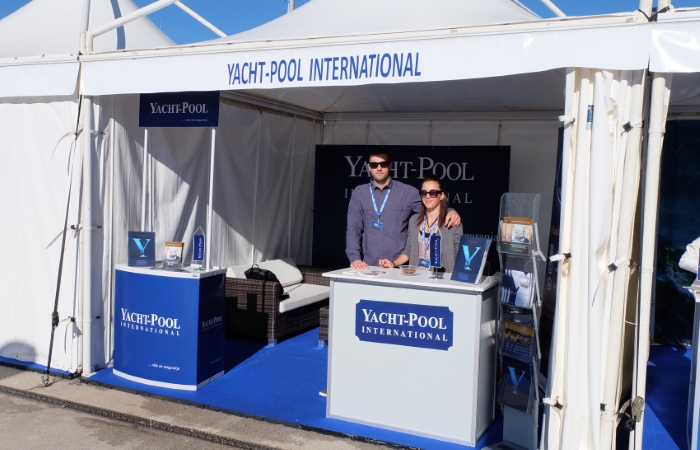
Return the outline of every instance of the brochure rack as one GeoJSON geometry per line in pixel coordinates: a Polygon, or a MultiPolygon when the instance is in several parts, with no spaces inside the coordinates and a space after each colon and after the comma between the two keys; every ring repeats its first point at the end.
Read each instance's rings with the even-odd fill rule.
{"type": "Polygon", "coordinates": [[[501,271],[499,294],[500,305],[498,313],[498,360],[500,368],[497,380],[497,398],[504,414],[504,446],[495,445],[489,448],[511,448],[520,447],[533,450],[537,448],[539,401],[539,364],[541,356],[538,339],[541,302],[538,272],[538,263],[546,261],[540,250],[537,222],[540,198],[539,194],[517,193],[505,193],[501,199],[500,219],[497,246],[501,271]]]}

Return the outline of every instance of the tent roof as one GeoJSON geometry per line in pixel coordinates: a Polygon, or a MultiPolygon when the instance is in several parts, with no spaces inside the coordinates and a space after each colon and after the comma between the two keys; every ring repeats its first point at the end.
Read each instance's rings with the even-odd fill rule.
{"type": "Polygon", "coordinates": [[[428,1],[400,0],[312,0],[295,10],[272,21],[245,32],[207,42],[218,43],[271,40],[310,39],[344,36],[364,36],[368,35],[445,29],[481,25],[520,22],[535,20],[540,18],[515,0],[492,0],[488,1],[462,0],[432,0],[428,1]]]}
{"type": "MultiPolygon", "coordinates": [[[[75,93],[80,65],[78,58],[80,39],[80,24],[84,0],[34,0],[0,21],[0,42],[13,44],[0,46],[0,97],[10,97],[70,95],[75,93]]],[[[95,51],[103,51],[160,47],[173,45],[173,41],[162,32],[147,18],[142,18],[96,38],[94,44],[95,51]]],[[[132,0],[91,0],[90,17],[90,29],[105,24],[138,9],[132,0]]]]}
{"type": "MultiPolygon", "coordinates": [[[[649,59],[648,46],[650,31],[635,12],[623,15],[563,20],[530,21],[495,25],[469,25],[458,28],[420,30],[408,29],[378,34],[308,38],[249,40],[259,33],[258,29],[228,38],[195,45],[129,52],[95,53],[83,56],[83,93],[94,95],[121,93],[259,89],[429,82],[482,78],[539,72],[567,67],[594,67],[623,70],[645,68],[649,59]]],[[[406,0],[405,5],[425,3],[406,0]]],[[[319,3],[315,0],[305,6],[319,3]]]]}
{"type": "Polygon", "coordinates": [[[691,42],[700,41],[699,10],[665,13],[653,24],[640,12],[602,16],[539,20],[522,6],[510,0],[467,1],[463,0],[396,0],[344,2],[340,0],[311,0],[308,4],[272,22],[240,34],[193,45],[144,50],[94,53],[82,56],[81,92],[88,95],[191,91],[229,91],[228,97],[252,97],[321,115],[377,112],[562,111],[565,67],[587,67],[610,70],[681,68],[673,71],[700,72],[700,58],[687,58],[697,51],[691,42]]]}
{"type": "MultiPolygon", "coordinates": [[[[34,0],[0,21],[0,42],[10,42],[14,44],[0,46],[0,58],[29,57],[43,55],[78,55],[80,39],[80,26],[83,4],[83,0],[34,0]]],[[[96,38],[94,42],[94,50],[101,51],[148,48],[175,44],[147,18],[142,18],[96,38]]],[[[92,0],[90,11],[90,29],[107,23],[138,9],[132,0],[92,0]]]]}

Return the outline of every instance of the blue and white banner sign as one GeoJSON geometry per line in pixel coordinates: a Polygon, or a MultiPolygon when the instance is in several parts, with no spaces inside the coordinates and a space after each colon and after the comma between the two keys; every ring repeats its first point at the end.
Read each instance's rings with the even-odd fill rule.
{"type": "Polygon", "coordinates": [[[140,94],[139,127],[217,127],[219,118],[219,90],[210,92],[185,92],[140,94]]]}
{"type": "Polygon", "coordinates": [[[204,261],[205,241],[205,236],[202,234],[195,234],[193,237],[193,250],[194,252],[193,257],[193,261],[204,261]]]}
{"type": "Polygon", "coordinates": [[[362,341],[424,348],[440,350],[448,350],[453,344],[453,313],[448,307],[386,302],[362,299],[356,306],[356,317],[355,332],[357,337],[362,341]]]}

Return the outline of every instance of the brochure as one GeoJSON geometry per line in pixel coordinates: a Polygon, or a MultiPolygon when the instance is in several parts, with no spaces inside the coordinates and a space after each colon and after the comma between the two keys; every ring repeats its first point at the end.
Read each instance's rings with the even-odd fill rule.
{"type": "Polygon", "coordinates": [[[128,266],[137,267],[155,267],[156,263],[155,252],[155,232],[135,231],[128,231],[128,266]]]}
{"type": "Polygon", "coordinates": [[[532,358],[534,353],[533,346],[534,328],[531,326],[507,320],[505,320],[503,327],[502,355],[512,357],[522,361],[529,362],[532,358]]]}
{"type": "Polygon", "coordinates": [[[451,280],[460,281],[477,284],[483,280],[483,272],[489,249],[491,242],[490,238],[465,235],[461,238],[453,272],[452,271],[451,280]]]}
{"type": "Polygon", "coordinates": [[[517,359],[503,356],[499,397],[501,405],[513,408],[525,413],[529,413],[532,407],[533,399],[532,379],[533,371],[533,363],[521,361],[517,359]]]}
{"type": "Polygon", "coordinates": [[[506,269],[501,276],[500,295],[500,299],[501,303],[522,308],[532,308],[535,290],[533,273],[522,270],[518,270],[506,269]]]}
{"type": "Polygon", "coordinates": [[[163,268],[172,269],[179,269],[181,265],[182,261],[183,252],[184,246],[184,242],[168,241],[165,244],[165,254],[163,260],[163,268]]]}
{"type": "Polygon", "coordinates": [[[504,217],[501,224],[500,241],[500,251],[503,252],[524,255],[529,255],[531,250],[531,245],[533,237],[533,222],[531,218],[511,217],[504,217]]]}

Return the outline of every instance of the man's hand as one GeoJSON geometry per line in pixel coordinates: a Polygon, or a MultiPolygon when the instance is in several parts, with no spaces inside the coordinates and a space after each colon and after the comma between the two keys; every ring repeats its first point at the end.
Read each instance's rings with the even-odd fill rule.
{"type": "Polygon", "coordinates": [[[395,268],[396,266],[393,261],[392,261],[388,259],[380,259],[379,262],[379,267],[384,268],[395,268]]]}
{"type": "Polygon", "coordinates": [[[363,270],[368,268],[369,266],[368,264],[361,260],[355,260],[357,261],[353,261],[350,265],[351,268],[359,270],[363,270]]]}
{"type": "Polygon", "coordinates": [[[446,217],[446,225],[449,227],[454,227],[459,226],[461,222],[461,218],[457,212],[453,210],[449,210],[446,217]]]}

